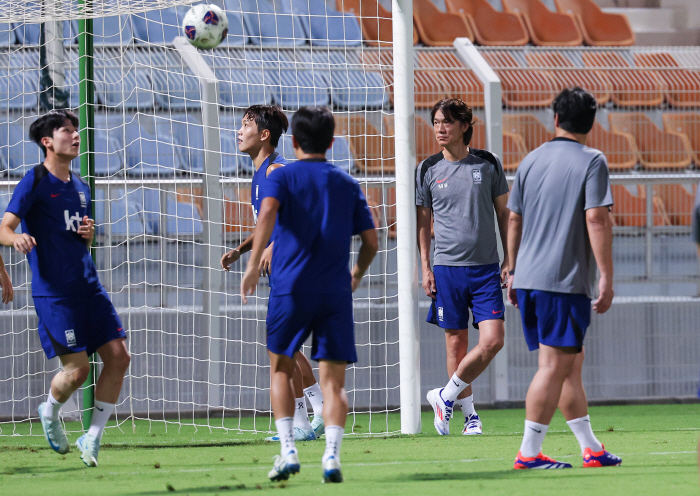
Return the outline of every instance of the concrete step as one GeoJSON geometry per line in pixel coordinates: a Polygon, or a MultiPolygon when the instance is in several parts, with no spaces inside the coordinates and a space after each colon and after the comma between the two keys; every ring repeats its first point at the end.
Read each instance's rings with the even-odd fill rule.
{"type": "Polygon", "coordinates": [[[647,32],[672,32],[685,27],[682,19],[677,10],[669,8],[604,8],[603,11],[611,13],[622,14],[626,16],[635,34],[647,32]]]}
{"type": "Polygon", "coordinates": [[[635,46],[696,46],[700,45],[700,29],[686,29],[677,31],[663,32],[659,31],[655,32],[651,31],[635,33],[635,46]]]}

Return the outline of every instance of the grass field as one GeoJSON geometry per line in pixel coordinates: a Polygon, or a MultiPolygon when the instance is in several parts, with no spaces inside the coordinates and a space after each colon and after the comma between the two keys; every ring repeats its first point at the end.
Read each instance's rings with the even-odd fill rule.
{"type": "MultiPolygon", "coordinates": [[[[699,494],[696,444],[700,433],[700,404],[676,405],[592,407],[590,411],[595,432],[609,450],[623,457],[622,467],[582,469],[578,444],[558,412],[546,437],[543,451],[550,456],[573,463],[574,469],[543,471],[514,471],[511,464],[521,442],[524,410],[480,410],[485,435],[473,437],[461,437],[460,413],[452,424],[453,435],[438,437],[433,429],[431,412],[423,415],[423,434],[412,436],[346,437],[341,451],[345,483],[321,485],[320,461],[325,442],[298,443],[302,472],[285,483],[270,483],[266,477],[273,456],[279,452],[278,445],[264,442],[265,435],[216,431],[201,428],[169,426],[167,433],[162,422],[136,422],[136,433],[131,433],[131,422],[123,425],[123,433],[113,428],[107,431],[99,458],[100,467],[89,469],[84,466],[75,447],[64,457],[51,451],[41,436],[0,437],[0,495],[19,495],[133,494],[142,495],[175,494],[223,494],[280,490],[285,494],[373,495],[377,494],[430,495],[464,494],[469,495],[673,495],[699,494]]],[[[391,430],[399,430],[399,415],[391,415],[388,422],[391,430]]],[[[368,416],[356,416],[360,431],[366,430],[368,416]]],[[[21,426],[18,432],[28,432],[28,426],[21,426]]]]}

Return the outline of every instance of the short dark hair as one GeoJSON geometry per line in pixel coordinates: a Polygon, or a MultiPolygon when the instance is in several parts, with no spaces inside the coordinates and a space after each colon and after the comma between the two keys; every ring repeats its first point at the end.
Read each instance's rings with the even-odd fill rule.
{"type": "Polygon", "coordinates": [[[287,131],[289,125],[288,120],[282,109],[278,106],[274,105],[254,105],[245,110],[244,116],[252,120],[256,123],[259,132],[266,130],[270,131],[270,144],[276,148],[279,142],[281,135],[287,131]]]}
{"type": "Polygon", "coordinates": [[[40,117],[31,124],[29,131],[29,138],[33,141],[41,148],[45,157],[47,152],[46,148],[41,142],[42,138],[47,137],[53,137],[53,132],[65,125],[65,121],[69,120],[76,129],[79,125],[79,120],[71,110],[62,109],[50,111],[40,117]]]}
{"type": "Polygon", "coordinates": [[[332,144],[335,130],[335,121],[332,113],[326,106],[318,106],[314,107],[302,107],[297,110],[292,119],[292,133],[300,148],[306,153],[311,153],[316,154],[321,153],[325,154],[332,144]]]}
{"type": "Polygon", "coordinates": [[[464,124],[469,124],[469,127],[463,136],[464,145],[469,145],[473,135],[474,127],[473,129],[474,122],[472,122],[473,114],[472,109],[465,102],[460,99],[444,99],[437,102],[433,107],[431,111],[431,125],[434,125],[435,114],[438,110],[441,111],[447,122],[450,123],[458,121],[464,124]]]}
{"type": "Polygon", "coordinates": [[[590,132],[594,124],[597,107],[597,103],[594,96],[589,92],[579,87],[563,89],[554,100],[552,106],[555,115],[559,115],[559,127],[568,132],[578,134],[586,134],[590,132]]]}

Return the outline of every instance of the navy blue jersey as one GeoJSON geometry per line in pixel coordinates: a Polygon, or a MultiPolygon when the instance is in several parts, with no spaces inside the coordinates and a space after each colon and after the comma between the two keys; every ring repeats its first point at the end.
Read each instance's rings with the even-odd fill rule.
{"type": "Polygon", "coordinates": [[[264,183],[267,176],[267,172],[269,165],[277,163],[287,165],[289,162],[276,152],[273,152],[261,165],[256,171],[252,179],[251,190],[251,201],[255,223],[257,223],[257,219],[262,199],[260,195],[260,186],[264,183]]]}
{"type": "Polygon", "coordinates": [[[49,172],[44,165],[40,164],[28,172],[17,185],[7,210],[21,218],[22,232],[34,237],[37,244],[27,257],[32,273],[32,296],[46,296],[59,297],[91,293],[101,289],[96,269],[85,241],[77,232],[84,215],[90,216],[91,198],[90,188],[80,177],[72,173],[69,181],[65,183],[49,172]]]}
{"type": "Polygon", "coordinates": [[[274,284],[270,294],[279,295],[296,293],[313,294],[339,294],[351,292],[350,249],[352,236],[375,227],[368,205],[357,181],[345,172],[324,160],[302,160],[272,171],[261,187],[261,198],[272,197],[280,202],[277,218],[277,223],[272,235],[275,246],[273,261],[274,284]]]}

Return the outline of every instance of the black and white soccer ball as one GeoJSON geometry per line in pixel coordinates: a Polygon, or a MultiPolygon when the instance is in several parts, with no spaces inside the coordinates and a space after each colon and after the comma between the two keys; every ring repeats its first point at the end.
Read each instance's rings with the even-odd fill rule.
{"type": "Polygon", "coordinates": [[[228,31],[228,20],[224,11],[216,5],[199,4],[191,7],[184,17],[182,26],[184,35],[193,46],[203,49],[210,49],[216,47],[227,37],[228,31]]]}

